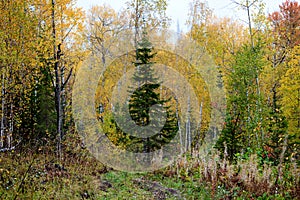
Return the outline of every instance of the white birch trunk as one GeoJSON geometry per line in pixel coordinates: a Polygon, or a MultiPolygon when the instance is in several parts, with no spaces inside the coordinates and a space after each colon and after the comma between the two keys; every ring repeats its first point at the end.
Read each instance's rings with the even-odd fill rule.
{"type": "Polygon", "coordinates": [[[188,151],[190,149],[191,145],[191,139],[190,124],[190,109],[191,111],[190,104],[190,96],[188,96],[188,101],[187,114],[186,129],[186,151],[188,151]]]}
{"type": "Polygon", "coordinates": [[[13,105],[11,102],[10,107],[10,116],[9,131],[9,135],[8,133],[7,138],[8,148],[11,148],[12,146],[11,144],[13,140],[13,105]]]}
{"type": "Polygon", "coordinates": [[[5,75],[3,71],[2,73],[2,90],[1,95],[2,93],[1,108],[1,123],[0,140],[0,148],[3,148],[4,146],[4,142],[5,126],[4,122],[5,116],[5,111],[4,113],[5,105],[5,83],[4,78],[5,80],[5,75]]]}

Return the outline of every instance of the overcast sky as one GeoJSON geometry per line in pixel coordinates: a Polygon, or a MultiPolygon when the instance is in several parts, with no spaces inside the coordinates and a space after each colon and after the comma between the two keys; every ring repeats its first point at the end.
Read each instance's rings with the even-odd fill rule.
{"type": "MultiPolygon", "coordinates": [[[[176,29],[177,20],[182,30],[186,30],[185,24],[190,5],[191,0],[168,0],[168,8],[167,13],[172,19],[172,29],[176,29]]],[[[231,0],[208,0],[208,6],[214,10],[214,14],[221,17],[227,16],[236,19],[245,20],[246,12],[239,9],[237,7],[231,0]]],[[[84,8],[86,10],[93,5],[97,5],[108,4],[112,6],[116,10],[118,10],[125,6],[125,2],[129,0],[77,0],[77,5],[84,8]]],[[[279,9],[279,5],[286,0],[264,0],[266,4],[266,12],[269,13],[279,9]]],[[[241,0],[236,0],[239,1],[241,0]]]]}

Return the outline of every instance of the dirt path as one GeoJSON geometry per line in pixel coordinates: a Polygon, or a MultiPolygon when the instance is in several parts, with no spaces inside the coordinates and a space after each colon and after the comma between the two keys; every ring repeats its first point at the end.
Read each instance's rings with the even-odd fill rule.
{"type": "Polygon", "coordinates": [[[159,182],[147,180],[141,179],[134,179],[133,182],[135,184],[142,189],[152,192],[155,199],[162,200],[167,199],[167,197],[171,197],[177,199],[183,199],[180,192],[172,188],[169,188],[162,185],[159,182]]]}

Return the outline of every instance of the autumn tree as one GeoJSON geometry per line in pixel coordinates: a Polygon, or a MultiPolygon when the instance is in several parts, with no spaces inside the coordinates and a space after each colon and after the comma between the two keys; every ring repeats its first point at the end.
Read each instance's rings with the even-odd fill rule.
{"type": "Polygon", "coordinates": [[[67,103],[66,98],[68,94],[66,93],[69,81],[72,75],[73,69],[80,60],[80,56],[83,55],[76,47],[80,47],[80,42],[78,45],[78,39],[79,37],[77,33],[82,29],[82,17],[83,15],[80,9],[74,7],[74,1],[70,0],[66,0],[56,1],[52,0],[50,6],[46,0],[45,3],[45,13],[43,16],[45,21],[46,29],[44,36],[45,42],[49,44],[47,47],[49,50],[47,55],[50,61],[48,65],[51,77],[51,81],[54,93],[53,93],[55,101],[57,137],[58,150],[60,153],[61,141],[65,133],[64,128],[64,122],[66,111],[66,105],[67,103]]]}
{"type": "Polygon", "coordinates": [[[282,96],[279,102],[282,107],[282,110],[284,115],[288,121],[288,146],[289,150],[298,156],[300,141],[300,83],[300,46],[298,45],[293,48],[291,53],[290,60],[287,65],[288,70],[287,68],[286,72],[280,81],[279,94],[282,96]]]}
{"type": "Polygon", "coordinates": [[[270,14],[269,18],[272,24],[274,37],[275,39],[273,44],[276,49],[280,55],[278,55],[274,58],[277,62],[275,64],[283,62],[285,57],[288,50],[299,44],[300,40],[299,41],[300,33],[299,27],[300,21],[300,5],[295,1],[286,0],[286,1],[282,3],[283,4],[279,6],[280,10],[281,11],[276,11],[271,14],[270,14]]]}
{"type": "Polygon", "coordinates": [[[35,23],[37,21],[34,12],[30,8],[32,1],[1,1],[0,4],[1,9],[0,36],[1,43],[0,47],[1,95],[1,119],[0,142],[0,150],[9,150],[14,149],[17,144],[26,142],[27,137],[32,134],[34,130],[34,123],[32,119],[34,118],[34,113],[31,107],[31,91],[34,90],[35,84],[33,71],[35,71],[36,63],[35,59],[36,53],[36,42],[35,44],[37,33],[35,23]]]}
{"type": "Polygon", "coordinates": [[[124,34],[122,34],[128,27],[125,20],[127,17],[125,12],[116,12],[114,9],[107,5],[100,6],[93,6],[90,10],[88,16],[88,23],[86,31],[86,36],[88,40],[89,47],[91,52],[95,54],[100,54],[102,64],[106,64],[108,58],[113,58],[118,50],[118,46],[119,46],[123,38],[124,40],[124,34]]]}
{"type": "MultiPolygon", "coordinates": [[[[277,115],[269,117],[274,120],[278,118],[280,119],[279,125],[285,121],[288,127],[284,133],[282,133],[282,129],[274,130],[277,126],[273,126],[273,135],[269,137],[275,139],[268,142],[272,144],[280,142],[280,145],[277,147],[271,145],[274,152],[281,146],[282,150],[284,145],[288,149],[287,153],[295,152],[297,140],[297,125],[297,117],[295,117],[297,112],[297,106],[293,108],[296,113],[290,112],[292,110],[286,111],[290,104],[297,105],[297,95],[291,98],[291,93],[286,92],[292,89],[294,84],[292,80],[297,77],[297,71],[293,71],[297,68],[297,60],[295,63],[295,59],[297,54],[297,47],[299,44],[299,37],[300,33],[299,29],[300,21],[300,7],[298,3],[299,2],[287,0],[279,6],[279,10],[269,15],[269,19],[271,24],[271,28],[272,34],[271,33],[272,40],[270,46],[271,51],[270,52],[269,59],[271,63],[271,66],[266,77],[269,82],[269,104],[272,109],[271,112],[277,115]],[[292,82],[289,84],[285,81],[292,82]],[[276,133],[281,133],[276,136],[276,133]],[[293,77],[292,79],[287,77],[293,77]],[[293,150],[293,145],[295,145],[293,150]]],[[[277,153],[277,158],[279,157],[277,153]]]]}
{"type": "Polygon", "coordinates": [[[129,26],[132,30],[134,34],[134,45],[136,49],[137,47],[138,41],[140,41],[142,37],[142,30],[145,28],[150,36],[153,33],[152,30],[157,31],[158,29],[162,29],[168,27],[169,23],[170,20],[166,14],[167,5],[167,1],[165,0],[158,0],[156,1],[152,0],[148,1],[144,0],[131,0],[126,3],[127,5],[127,11],[128,11],[130,15],[129,22],[129,26]]]}
{"type": "Polygon", "coordinates": [[[272,100],[273,107],[275,107],[279,100],[278,93],[278,89],[280,86],[280,81],[281,77],[285,74],[286,68],[285,66],[289,59],[289,53],[293,47],[299,44],[299,38],[300,32],[299,28],[300,20],[300,7],[298,3],[299,2],[287,0],[279,6],[280,10],[270,14],[269,18],[271,22],[273,34],[272,33],[273,41],[270,46],[273,50],[273,54],[268,58],[272,63],[273,72],[272,72],[274,79],[272,87],[273,95],[270,95],[273,97],[272,100]]]}
{"type": "Polygon", "coordinates": [[[196,0],[191,3],[190,7],[189,18],[187,22],[190,28],[188,35],[202,48],[210,55],[212,56],[214,60],[220,71],[226,86],[226,82],[227,74],[230,73],[230,63],[234,60],[234,56],[242,45],[248,40],[248,35],[247,31],[244,26],[237,21],[229,18],[219,18],[215,16],[212,10],[208,7],[207,3],[196,0]]]}

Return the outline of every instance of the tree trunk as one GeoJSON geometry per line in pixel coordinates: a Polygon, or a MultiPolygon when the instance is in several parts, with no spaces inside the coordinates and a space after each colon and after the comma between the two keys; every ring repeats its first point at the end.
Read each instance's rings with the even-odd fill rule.
{"type": "Polygon", "coordinates": [[[191,135],[190,120],[190,114],[191,110],[190,105],[190,96],[188,96],[188,101],[187,114],[186,129],[186,151],[188,151],[191,147],[191,135]]]}
{"type": "Polygon", "coordinates": [[[138,38],[139,30],[138,32],[139,24],[139,17],[140,19],[139,12],[139,0],[136,0],[136,4],[135,15],[135,39],[134,44],[135,42],[135,46],[136,50],[138,46],[138,38]]]}
{"type": "Polygon", "coordinates": [[[1,104],[2,102],[1,107],[1,122],[0,139],[0,148],[3,148],[4,146],[4,142],[5,126],[5,111],[4,113],[5,105],[5,75],[3,70],[2,75],[2,95],[1,104]]]}
{"type": "Polygon", "coordinates": [[[63,116],[63,112],[61,102],[61,78],[59,66],[60,65],[61,49],[61,45],[56,46],[56,33],[55,14],[55,0],[52,0],[52,28],[53,48],[54,65],[55,79],[55,83],[54,88],[55,86],[55,100],[57,116],[57,152],[61,160],[61,148],[62,132],[62,128],[63,122],[62,118],[63,116]]]}
{"type": "Polygon", "coordinates": [[[177,123],[178,125],[178,130],[180,146],[180,151],[182,155],[184,151],[183,149],[183,147],[184,149],[182,136],[181,129],[181,125],[179,115],[179,105],[178,100],[175,96],[176,104],[176,117],[178,121],[177,123]]]}

